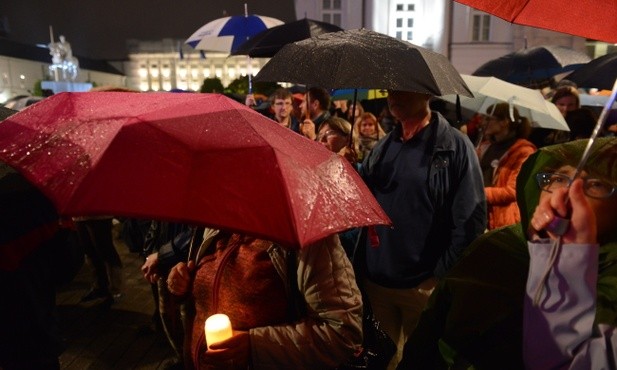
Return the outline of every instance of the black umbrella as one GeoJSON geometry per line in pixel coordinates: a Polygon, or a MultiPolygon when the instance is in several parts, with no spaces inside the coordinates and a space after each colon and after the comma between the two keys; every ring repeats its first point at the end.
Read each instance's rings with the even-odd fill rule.
{"type": "Polygon", "coordinates": [[[445,56],[432,51],[386,35],[365,29],[359,29],[325,34],[289,44],[282,48],[269,62],[265,64],[256,76],[254,80],[298,83],[307,85],[333,89],[348,88],[368,88],[410,91],[438,96],[450,94],[459,94],[471,97],[473,96],[460,75],[445,56]]]}
{"type": "Polygon", "coordinates": [[[576,83],[579,87],[605,89],[606,90],[611,90],[613,86],[614,82],[617,78],[617,52],[613,52],[593,60],[577,69],[566,77],[569,80],[576,83]]]}
{"type": "Polygon", "coordinates": [[[254,36],[242,45],[230,55],[247,55],[251,57],[272,57],[285,45],[296,41],[300,41],[305,39],[327,33],[342,31],[341,27],[328,23],[305,18],[303,19],[287,23],[267,29],[254,36]]]}
{"type": "Polygon", "coordinates": [[[590,57],[584,53],[560,46],[536,46],[538,47],[527,48],[519,50],[488,62],[479,67],[472,75],[476,76],[495,77],[508,82],[525,86],[536,85],[544,81],[548,81],[553,77],[558,74],[571,71],[581,66],[590,61],[590,57]]]}

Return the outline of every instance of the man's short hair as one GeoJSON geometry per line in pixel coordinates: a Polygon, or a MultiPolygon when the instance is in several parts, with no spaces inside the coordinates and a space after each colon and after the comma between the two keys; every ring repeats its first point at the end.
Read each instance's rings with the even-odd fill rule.
{"type": "Polygon", "coordinates": [[[321,109],[324,110],[329,110],[330,106],[330,102],[331,100],[330,95],[327,90],[323,88],[313,87],[308,90],[309,97],[311,101],[315,100],[319,101],[321,109]]]}
{"type": "Polygon", "coordinates": [[[290,99],[293,103],[293,96],[291,92],[288,89],[284,88],[278,88],[271,94],[270,99],[271,103],[273,104],[276,99],[284,99],[282,100],[290,99]]]}

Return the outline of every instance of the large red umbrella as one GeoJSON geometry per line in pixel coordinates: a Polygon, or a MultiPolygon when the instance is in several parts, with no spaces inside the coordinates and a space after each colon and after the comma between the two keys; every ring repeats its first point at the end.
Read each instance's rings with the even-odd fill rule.
{"type": "Polygon", "coordinates": [[[351,165],[319,144],[303,137],[225,96],[214,94],[88,92],[84,93],[62,93],[49,97],[0,123],[0,159],[17,169],[51,199],[61,214],[70,216],[106,214],[194,223],[246,233],[278,242],[287,246],[304,246],[327,235],[353,227],[375,224],[389,224],[389,220],[351,165]]]}
{"type": "Polygon", "coordinates": [[[611,0],[579,0],[575,1],[565,0],[509,0],[505,1],[487,0],[455,0],[458,2],[494,15],[512,23],[546,29],[612,43],[617,43],[617,1],[611,0]]]}

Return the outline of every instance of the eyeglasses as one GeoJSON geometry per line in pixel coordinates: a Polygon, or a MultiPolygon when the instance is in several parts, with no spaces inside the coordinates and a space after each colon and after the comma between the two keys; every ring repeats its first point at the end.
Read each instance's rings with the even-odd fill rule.
{"type": "MultiPolygon", "coordinates": [[[[536,175],[536,179],[539,187],[542,190],[550,193],[557,189],[568,187],[572,182],[573,180],[565,174],[555,173],[547,173],[541,172],[536,175]]],[[[615,192],[615,186],[603,180],[591,178],[583,178],[583,188],[586,195],[592,198],[601,199],[611,197],[615,192]]]]}
{"type": "Polygon", "coordinates": [[[327,130],[322,134],[318,135],[316,140],[319,141],[321,141],[328,138],[329,137],[335,135],[342,135],[343,134],[336,130],[327,130]]]}

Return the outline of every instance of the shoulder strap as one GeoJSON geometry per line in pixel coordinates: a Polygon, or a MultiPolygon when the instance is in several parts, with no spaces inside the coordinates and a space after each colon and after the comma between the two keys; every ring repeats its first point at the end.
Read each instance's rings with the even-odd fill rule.
{"type": "Polygon", "coordinates": [[[289,322],[294,322],[305,316],[306,316],[306,304],[303,296],[299,289],[297,279],[297,251],[293,249],[291,250],[287,250],[286,255],[286,264],[289,289],[290,295],[289,293],[288,300],[287,315],[289,322]]]}

